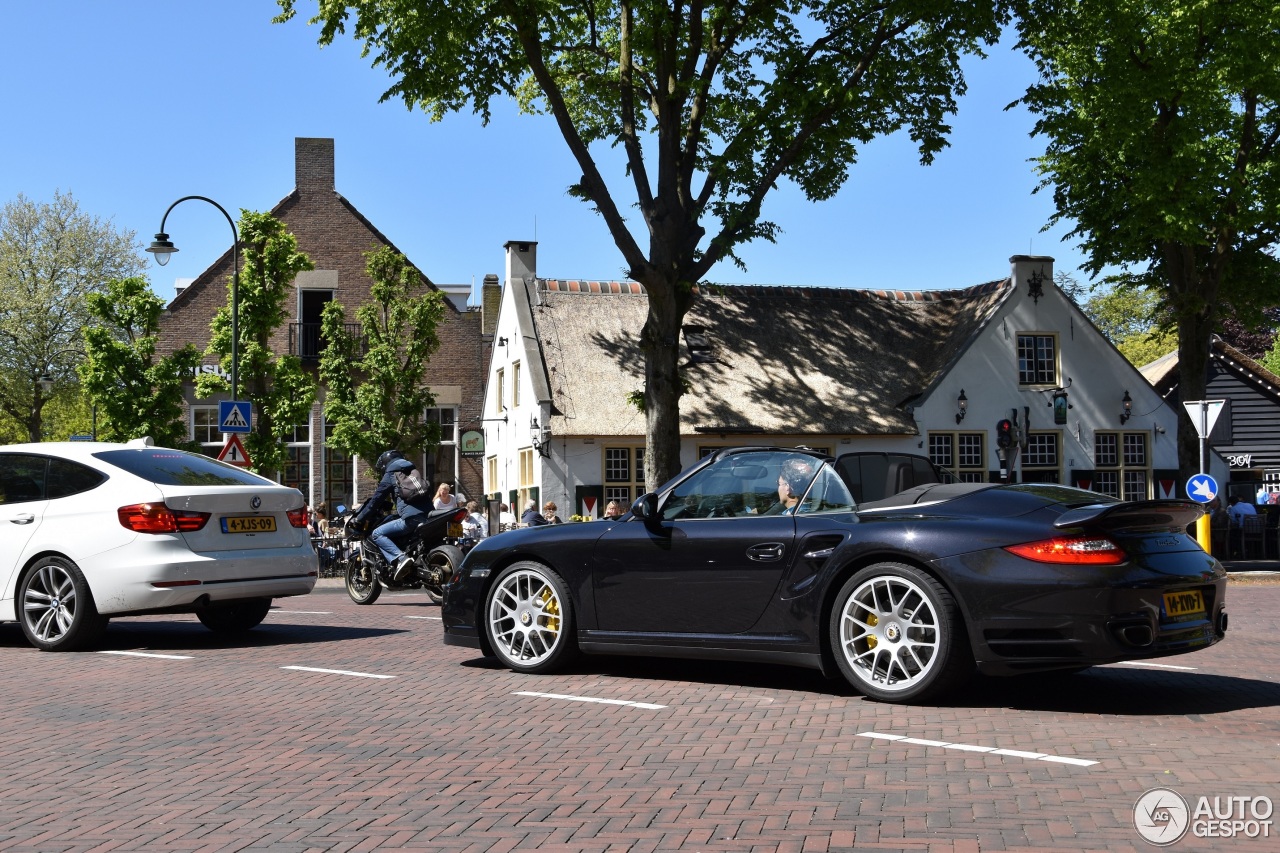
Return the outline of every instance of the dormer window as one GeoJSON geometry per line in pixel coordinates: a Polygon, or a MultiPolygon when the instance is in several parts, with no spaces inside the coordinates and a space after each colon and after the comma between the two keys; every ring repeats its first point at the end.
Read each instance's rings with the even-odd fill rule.
{"type": "Polygon", "coordinates": [[[709,337],[704,327],[697,325],[684,325],[683,329],[686,346],[688,350],[690,363],[695,364],[717,362],[709,337]]]}

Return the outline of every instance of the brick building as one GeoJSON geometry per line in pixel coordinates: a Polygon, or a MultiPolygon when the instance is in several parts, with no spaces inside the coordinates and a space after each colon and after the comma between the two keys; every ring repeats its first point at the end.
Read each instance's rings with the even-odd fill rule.
{"type": "MultiPolygon", "coordinates": [[[[297,354],[314,370],[320,354],[320,315],[324,304],[335,299],[343,304],[349,319],[370,297],[371,281],[365,273],[365,252],[394,244],[335,189],[334,139],[298,137],[295,141],[295,188],[270,211],[285,224],[316,268],[295,278],[296,297],[288,307],[289,316],[272,341],[275,352],[297,354]]],[[[461,452],[463,432],[479,429],[483,402],[485,369],[490,357],[492,312],[466,306],[471,285],[437,285],[423,275],[422,285],[448,295],[447,315],[438,332],[442,344],[429,365],[428,378],[437,406],[426,414],[441,423],[443,441],[437,451],[420,460],[423,470],[434,482],[447,481],[466,496],[480,496],[482,489],[480,462],[461,452]]],[[[276,476],[281,482],[298,487],[312,504],[349,505],[368,493],[371,485],[369,466],[326,447],[322,407],[325,392],[322,385],[308,423],[297,424],[290,445],[290,464],[276,476]]],[[[169,353],[187,341],[201,348],[207,345],[211,320],[227,300],[233,260],[229,250],[175,296],[162,317],[159,349],[169,353]]],[[[221,452],[225,437],[218,431],[218,399],[195,399],[193,382],[186,391],[191,435],[211,456],[221,452]]],[[[219,371],[214,358],[206,358],[205,371],[219,371]]]]}

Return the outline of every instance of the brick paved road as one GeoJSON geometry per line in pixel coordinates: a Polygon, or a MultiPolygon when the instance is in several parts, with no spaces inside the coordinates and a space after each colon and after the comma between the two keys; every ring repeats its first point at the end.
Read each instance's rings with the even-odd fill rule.
{"type": "MultiPolygon", "coordinates": [[[[923,851],[1148,850],[1132,825],[1135,799],[1150,787],[1169,786],[1187,798],[1267,795],[1280,803],[1280,586],[1231,586],[1231,633],[1223,645],[1163,663],[1195,669],[1107,667],[1068,677],[977,681],[946,707],[897,707],[866,702],[845,687],[805,671],[754,666],[593,658],[563,676],[521,677],[439,642],[438,610],[423,598],[385,595],[376,606],[356,608],[338,588],[283,602],[249,641],[227,644],[187,617],[116,620],[99,649],[171,656],[143,657],[107,653],[41,654],[27,647],[16,625],[0,626],[0,681],[4,686],[0,791],[0,851],[490,851],[823,851],[853,848],[923,851]],[[1034,754],[1039,758],[867,737],[868,732],[1034,754]],[[520,691],[664,705],[658,709],[514,694],[520,691]],[[388,676],[382,679],[282,667],[309,667],[388,676]]],[[[1185,838],[1173,851],[1277,849],[1276,842],[1185,838]]]]}

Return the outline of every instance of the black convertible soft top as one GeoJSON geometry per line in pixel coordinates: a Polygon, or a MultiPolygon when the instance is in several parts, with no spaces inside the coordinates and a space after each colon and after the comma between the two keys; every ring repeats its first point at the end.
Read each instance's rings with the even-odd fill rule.
{"type": "Polygon", "coordinates": [[[955,482],[957,483],[929,483],[910,488],[889,497],[874,501],[858,504],[857,511],[893,508],[925,503],[934,503],[952,500],[970,495],[976,492],[997,488],[1000,484],[955,482]]]}

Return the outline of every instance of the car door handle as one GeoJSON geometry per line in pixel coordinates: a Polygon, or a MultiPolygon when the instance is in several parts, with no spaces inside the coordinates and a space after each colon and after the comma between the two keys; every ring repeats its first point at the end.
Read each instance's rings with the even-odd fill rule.
{"type": "Polygon", "coordinates": [[[753,560],[766,562],[779,560],[783,557],[784,547],[782,543],[765,543],[749,547],[746,552],[748,557],[753,560]]]}
{"type": "Polygon", "coordinates": [[[9,519],[10,522],[16,524],[28,524],[33,522],[35,518],[33,514],[20,514],[9,519]]]}

